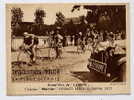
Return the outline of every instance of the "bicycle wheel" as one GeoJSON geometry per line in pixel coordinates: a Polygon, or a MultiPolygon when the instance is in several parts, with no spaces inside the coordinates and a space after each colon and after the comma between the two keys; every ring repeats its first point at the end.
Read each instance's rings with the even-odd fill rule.
{"type": "Polygon", "coordinates": [[[30,61],[30,57],[28,53],[22,50],[21,49],[18,53],[17,58],[17,62],[24,63],[29,63],[30,61]]]}
{"type": "Polygon", "coordinates": [[[55,58],[56,56],[56,52],[54,48],[50,48],[49,51],[49,57],[51,58],[55,58]]]}

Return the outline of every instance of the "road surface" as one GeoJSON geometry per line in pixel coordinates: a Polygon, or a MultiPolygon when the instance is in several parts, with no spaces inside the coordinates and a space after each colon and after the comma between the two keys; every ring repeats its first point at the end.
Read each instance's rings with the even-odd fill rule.
{"type": "MultiPolygon", "coordinates": [[[[58,80],[56,79],[52,80],[55,82],[55,81],[66,82],[101,82],[103,80],[101,76],[100,75],[98,76],[94,73],[90,72],[87,68],[88,58],[90,57],[90,53],[92,53],[88,50],[87,49],[85,53],[79,53],[77,52],[77,48],[73,46],[68,46],[63,49],[63,53],[61,57],[62,58],[60,58],[53,60],[48,59],[48,52],[49,52],[48,48],[42,49],[41,48],[38,52],[38,55],[40,59],[37,60],[37,64],[31,66],[25,65],[16,65],[13,63],[17,62],[17,56],[18,52],[12,52],[12,69],[17,70],[23,70],[21,69],[30,70],[34,70],[39,69],[37,70],[48,69],[60,69],[60,75],[57,76],[51,76],[56,78],[58,77],[59,78],[58,80]]],[[[27,62],[29,61],[29,57],[24,54],[21,55],[21,60],[27,62]]],[[[19,76],[21,77],[36,77],[34,76],[36,75],[23,75],[23,76],[19,76]]],[[[44,75],[40,76],[35,76],[37,77],[42,77],[40,78],[47,77],[44,75]]],[[[19,77],[17,76],[12,75],[12,77],[19,77]]],[[[46,76],[48,77],[52,77],[50,76],[46,76]]]]}

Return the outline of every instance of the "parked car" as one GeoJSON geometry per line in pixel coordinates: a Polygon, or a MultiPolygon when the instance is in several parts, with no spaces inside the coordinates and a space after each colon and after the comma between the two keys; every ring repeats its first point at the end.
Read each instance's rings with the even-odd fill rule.
{"type": "Polygon", "coordinates": [[[113,47],[110,47],[112,46],[107,47],[104,49],[97,52],[93,51],[91,54],[90,59],[89,57],[87,67],[90,71],[91,72],[95,72],[93,73],[100,74],[103,78],[104,76],[104,81],[108,81],[109,83],[109,81],[113,82],[116,81],[121,82],[126,80],[126,73],[125,75],[126,69],[126,54],[125,43],[124,46],[115,45],[117,46],[113,47]]]}

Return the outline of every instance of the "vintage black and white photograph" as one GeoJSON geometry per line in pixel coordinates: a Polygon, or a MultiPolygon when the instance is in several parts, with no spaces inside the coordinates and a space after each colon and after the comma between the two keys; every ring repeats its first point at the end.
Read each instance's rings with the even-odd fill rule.
{"type": "MultiPolygon", "coordinates": [[[[129,49],[128,34],[127,9],[126,4],[80,4],[64,4],[60,4],[7,4],[6,7],[7,13],[6,20],[9,26],[7,33],[7,37],[11,37],[7,39],[7,45],[9,45],[8,51],[10,51],[10,58],[9,63],[10,67],[10,76],[8,72],[8,79],[13,83],[31,83],[69,83],[82,83],[80,84],[73,84],[75,88],[65,88],[67,90],[82,90],[78,87],[90,87],[84,84],[89,83],[93,84],[97,83],[101,85],[101,83],[123,83],[128,82],[127,76],[129,76],[128,69],[128,62],[129,62],[127,57],[129,49]]],[[[48,84],[48,87],[55,85],[53,84],[48,84]]],[[[45,90],[49,88],[41,88],[45,90]]],[[[90,88],[86,88],[87,92],[90,88]]],[[[64,89],[60,88],[61,92],[64,89]]],[[[53,88],[49,90],[56,89],[53,88]]],[[[83,91],[85,88],[82,88],[83,91]]]]}

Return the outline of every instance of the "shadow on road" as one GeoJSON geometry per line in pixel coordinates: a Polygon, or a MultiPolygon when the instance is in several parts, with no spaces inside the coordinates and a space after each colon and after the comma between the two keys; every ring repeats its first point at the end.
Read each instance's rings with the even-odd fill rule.
{"type": "Polygon", "coordinates": [[[85,52],[80,51],[66,51],[67,53],[74,54],[81,54],[85,52]]]}
{"type": "Polygon", "coordinates": [[[46,57],[41,56],[43,57],[37,57],[37,59],[42,60],[50,60],[50,57],[44,56],[46,57]]]}
{"type": "Polygon", "coordinates": [[[13,61],[12,64],[12,66],[16,66],[22,64],[27,64],[27,62],[23,61],[13,61]]]}
{"type": "Polygon", "coordinates": [[[67,51],[65,52],[74,54],[75,53],[80,53],[77,51],[67,51]]]}
{"type": "Polygon", "coordinates": [[[105,80],[103,76],[99,74],[98,76],[96,73],[85,71],[79,71],[77,72],[71,72],[73,77],[80,79],[82,82],[105,82],[105,80]]]}

